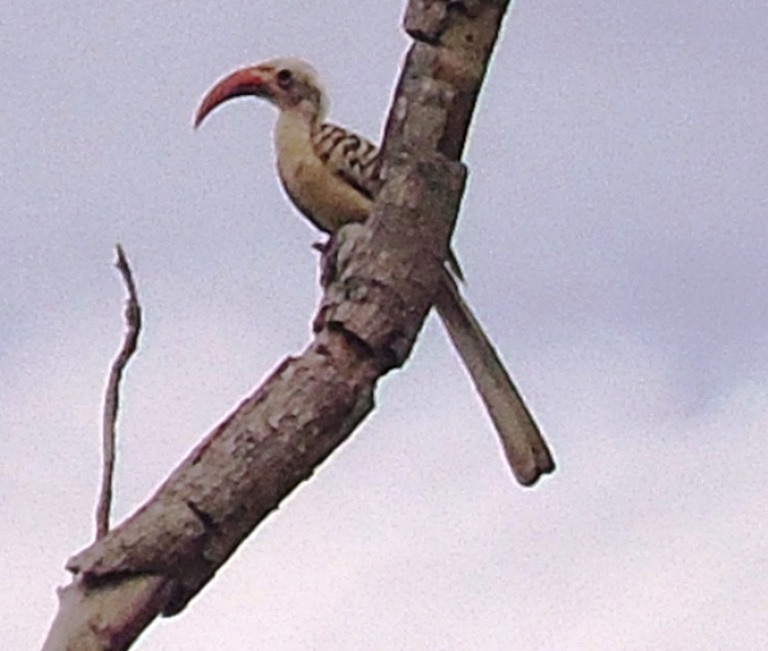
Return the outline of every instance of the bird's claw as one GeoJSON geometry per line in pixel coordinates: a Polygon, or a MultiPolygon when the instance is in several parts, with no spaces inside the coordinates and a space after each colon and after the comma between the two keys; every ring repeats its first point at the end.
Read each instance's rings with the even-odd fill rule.
{"type": "Polygon", "coordinates": [[[320,267],[320,286],[326,289],[336,277],[338,272],[337,261],[337,257],[339,249],[339,244],[336,237],[332,235],[324,242],[316,242],[311,246],[321,254],[320,267]]]}

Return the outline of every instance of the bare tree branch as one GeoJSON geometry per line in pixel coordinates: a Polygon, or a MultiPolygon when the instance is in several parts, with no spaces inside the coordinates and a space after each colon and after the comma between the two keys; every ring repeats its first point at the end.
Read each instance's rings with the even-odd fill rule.
{"type": "Polygon", "coordinates": [[[381,376],[406,360],[435,296],[464,186],[465,168],[459,161],[474,104],[509,0],[411,0],[406,17],[406,28],[417,41],[408,53],[388,121],[384,146],[385,180],[368,223],[342,228],[335,275],[326,289],[315,322],[315,337],[301,356],[284,360],[267,380],[193,450],[144,506],[104,537],[69,560],[67,567],[74,575],[74,582],[60,592],[60,609],[43,650],[124,649],[156,615],[177,613],[205,584],[253,529],[352,432],[372,409],[375,385],[381,376]]]}
{"type": "Polygon", "coordinates": [[[122,376],[129,360],[136,351],[142,323],[142,313],[131,269],[122,247],[118,244],[116,248],[117,259],[115,265],[120,272],[128,293],[124,313],[126,331],[121,348],[111,367],[105,394],[102,427],[103,463],[101,487],[96,512],[96,540],[101,539],[108,533],[112,498],[115,461],[116,425],[119,406],[119,393],[122,376]]]}

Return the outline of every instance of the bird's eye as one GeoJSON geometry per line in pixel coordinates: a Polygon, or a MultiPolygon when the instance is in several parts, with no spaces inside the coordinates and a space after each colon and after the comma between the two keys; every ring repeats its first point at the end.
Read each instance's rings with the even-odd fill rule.
{"type": "Polygon", "coordinates": [[[287,69],[282,69],[278,71],[276,78],[278,84],[281,88],[286,89],[292,83],[293,77],[292,72],[287,69]]]}

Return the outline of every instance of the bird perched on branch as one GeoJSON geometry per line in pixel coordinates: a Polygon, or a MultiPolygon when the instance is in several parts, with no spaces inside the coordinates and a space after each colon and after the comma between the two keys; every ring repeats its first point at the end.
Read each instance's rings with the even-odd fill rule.
{"type": "MultiPolygon", "coordinates": [[[[371,212],[376,192],[380,186],[381,157],[378,148],[367,140],[338,126],[325,122],[328,106],[328,98],[313,67],[300,59],[282,58],[238,70],[218,82],[203,99],[195,117],[195,128],[220,104],[238,96],[264,97],[279,110],[274,136],[279,177],[288,195],[302,214],[321,230],[332,235],[347,223],[364,221],[371,212]]],[[[513,473],[522,485],[532,485],[542,475],[555,469],[553,459],[537,427],[489,340],[460,294],[454,277],[446,266],[435,300],[435,306],[448,332],[489,412],[501,439],[513,473]]]]}

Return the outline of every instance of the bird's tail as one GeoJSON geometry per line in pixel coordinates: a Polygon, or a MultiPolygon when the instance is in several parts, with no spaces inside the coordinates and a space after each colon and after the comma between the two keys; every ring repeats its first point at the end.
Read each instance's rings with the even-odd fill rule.
{"type": "Polygon", "coordinates": [[[435,306],[485,405],[500,437],[507,459],[516,478],[522,485],[533,485],[541,475],[554,471],[555,466],[553,458],[538,428],[489,339],[461,296],[455,280],[446,268],[435,301],[435,306]]]}

